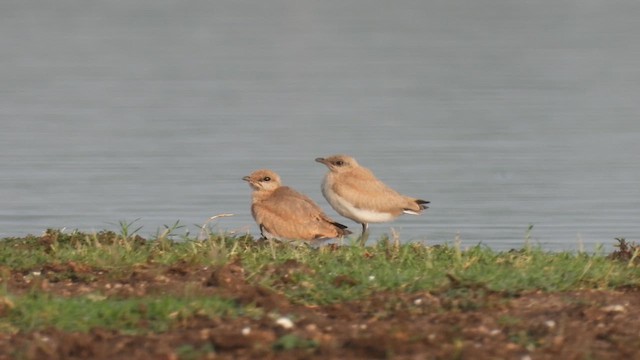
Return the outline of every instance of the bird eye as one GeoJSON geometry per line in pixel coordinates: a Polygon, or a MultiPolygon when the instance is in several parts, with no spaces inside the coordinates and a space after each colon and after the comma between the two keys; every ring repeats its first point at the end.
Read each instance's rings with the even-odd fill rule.
{"type": "Polygon", "coordinates": [[[344,165],[344,161],[340,160],[339,160],[335,162],[335,165],[339,166],[343,166],[344,165]]]}
{"type": "Polygon", "coordinates": [[[263,180],[264,181],[269,182],[267,181],[271,181],[271,178],[267,176],[268,177],[264,177],[263,180]]]}

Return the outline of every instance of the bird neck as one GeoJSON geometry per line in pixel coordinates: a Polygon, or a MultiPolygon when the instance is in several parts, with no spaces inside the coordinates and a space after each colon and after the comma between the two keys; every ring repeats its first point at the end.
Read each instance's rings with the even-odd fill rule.
{"type": "Polygon", "coordinates": [[[252,193],[253,202],[262,201],[270,196],[273,192],[274,191],[262,190],[257,190],[252,193]]]}

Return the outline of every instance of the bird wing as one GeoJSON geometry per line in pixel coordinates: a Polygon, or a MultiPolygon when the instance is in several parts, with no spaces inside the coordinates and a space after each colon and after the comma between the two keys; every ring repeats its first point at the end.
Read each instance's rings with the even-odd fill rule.
{"type": "Polygon", "coordinates": [[[371,171],[361,167],[342,174],[339,178],[334,181],[332,188],[334,192],[357,208],[367,210],[374,210],[395,213],[400,213],[407,205],[408,198],[400,194],[375,177],[371,171]]]}
{"type": "Polygon", "coordinates": [[[310,240],[320,238],[329,238],[338,236],[338,229],[332,220],[325,215],[320,207],[308,197],[288,187],[279,187],[268,199],[255,203],[252,207],[256,220],[268,232],[287,239],[297,239],[310,240]]]}

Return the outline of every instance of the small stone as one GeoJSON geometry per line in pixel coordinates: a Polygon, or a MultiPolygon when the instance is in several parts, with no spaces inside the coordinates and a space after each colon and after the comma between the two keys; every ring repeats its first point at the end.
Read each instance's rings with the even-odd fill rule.
{"type": "Polygon", "coordinates": [[[15,307],[15,305],[9,298],[5,297],[0,297],[0,316],[2,316],[15,307]]]}
{"type": "Polygon", "coordinates": [[[422,298],[418,298],[414,300],[414,305],[421,305],[423,303],[423,299],[422,298]]]}
{"type": "Polygon", "coordinates": [[[168,318],[173,320],[178,318],[180,314],[180,312],[179,311],[175,311],[171,313],[168,316],[168,318]]]}
{"type": "Polygon", "coordinates": [[[248,327],[244,327],[241,331],[242,335],[247,336],[251,333],[251,328],[247,326],[248,327]]]}
{"type": "Polygon", "coordinates": [[[40,284],[40,289],[43,291],[48,291],[50,288],[50,284],[48,280],[47,279],[43,279],[40,284]]]}
{"type": "Polygon", "coordinates": [[[163,283],[167,283],[171,280],[169,278],[163,275],[159,275],[155,277],[155,281],[158,282],[163,283]]]}
{"type": "Polygon", "coordinates": [[[564,342],[564,337],[562,336],[557,336],[552,339],[552,343],[556,346],[562,346],[564,342]]]}
{"type": "Polygon", "coordinates": [[[626,308],[622,305],[617,304],[615,305],[609,305],[602,308],[603,311],[608,312],[625,312],[626,310],[626,308]]]}
{"type": "Polygon", "coordinates": [[[209,339],[209,338],[211,334],[211,330],[207,328],[200,330],[199,335],[201,340],[205,340],[209,339]]]}
{"type": "Polygon", "coordinates": [[[289,329],[293,328],[294,324],[289,318],[285,317],[281,317],[276,320],[276,324],[284,328],[285,329],[289,329]]]}
{"type": "Polygon", "coordinates": [[[550,329],[551,329],[555,328],[556,324],[557,323],[553,320],[546,320],[544,324],[550,329]]]}
{"type": "Polygon", "coordinates": [[[510,351],[519,350],[520,348],[521,347],[517,344],[513,343],[507,343],[505,346],[506,349],[510,351]]]}

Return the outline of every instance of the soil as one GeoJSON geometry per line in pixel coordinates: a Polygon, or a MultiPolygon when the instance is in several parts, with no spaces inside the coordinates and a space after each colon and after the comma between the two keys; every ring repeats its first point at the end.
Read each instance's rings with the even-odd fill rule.
{"type": "MultiPolygon", "coordinates": [[[[96,328],[87,333],[67,332],[52,328],[34,332],[0,333],[0,359],[24,358],[29,359],[258,359],[360,359],[364,358],[431,359],[640,359],[640,323],[637,310],[640,306],[639,289],[587,290],[557,293],[534,292],[526,293],[499,293],[480,287],[464,287],[452,279],[450,287],[436,291],[411,293],[399,292],[378,293],[360,301],[322,306],[308,306],[292,303],[284,295],[247,282],[242,264],[235,262],[216,268],[200,267],[184,263],[171,266],[149,264],[123,274],[106,273],[81,264],[71,262],[45,266],[35,278],[32,272],[18,272],[5,268],[0,270],[11,277],[6,285],[12,294],[26,294],[35,287],[59,296],[76,296],[96,292],[109,296],[139,296],[163,293],[195,293],[229,298],[241,304],[253,304],[265,310],[263,318],[243,317],[213,319],[202,316],[180,319],[168,332],[133,335],[113,330],[96,328]]],[[[309,270],[302,264],[292,260],[267,270],[279,276],[285,287],[293,272],[309,270]]],[[[334,280],[335,286],[354,286],[354,279],[342,275],[334,280]]],[[[0,316],[11,305],[0,302],[0,316]]]]}

